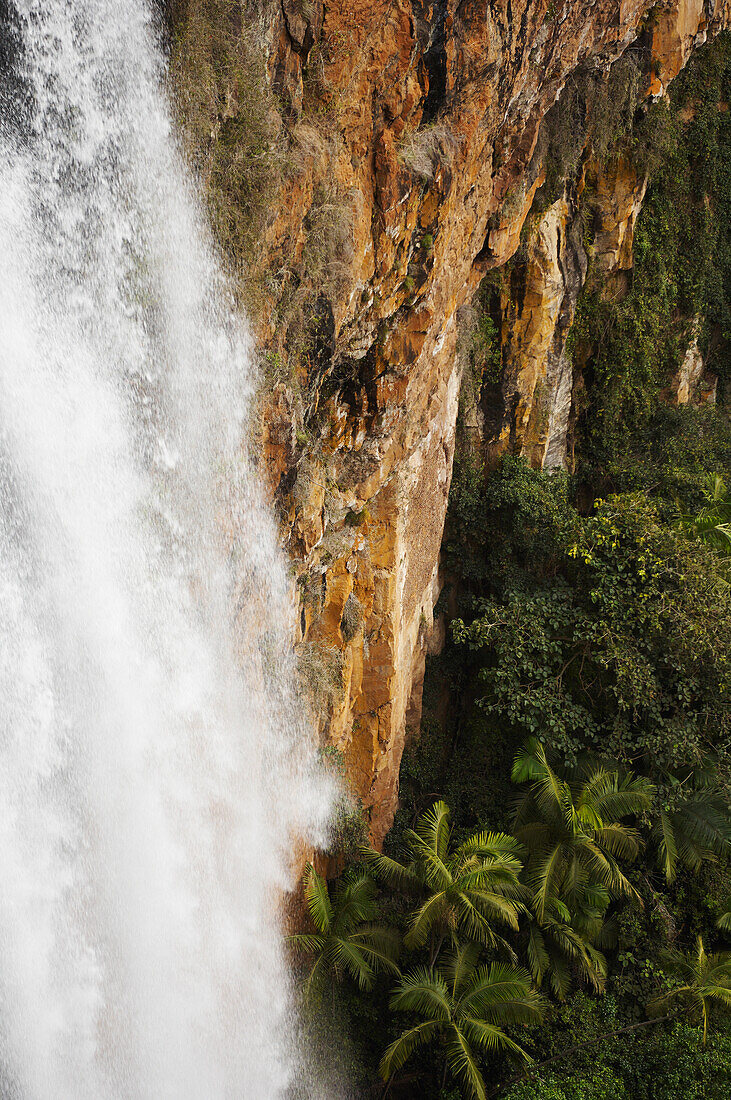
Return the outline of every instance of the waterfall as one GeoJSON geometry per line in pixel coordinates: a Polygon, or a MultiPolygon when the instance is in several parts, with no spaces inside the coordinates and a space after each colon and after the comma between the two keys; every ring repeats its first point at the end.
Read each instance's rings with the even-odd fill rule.
{"type": "Polygon", "coordinates": [[[298,838],[322,839],[331,795],[316,769],[306,720],[298,703],[290,644],[294,631],[290,580],[247,448],[247,414],[256,382],[249,333],[235,311],[176,145],[153,9],[143,0],[20,0],[0,7],[0,58],[13,55],[0,88],[0,1014],[0,1095],[6,1100],[165,1100],[272,1099],[289,1093],[298,1074],[293,1016],[277,908],[291,875],[288,855],[298,838]]]}

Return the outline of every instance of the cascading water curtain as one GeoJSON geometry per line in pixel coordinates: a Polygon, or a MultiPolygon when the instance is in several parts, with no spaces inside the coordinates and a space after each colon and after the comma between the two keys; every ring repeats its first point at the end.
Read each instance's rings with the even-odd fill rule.
{"type": "Polygon", "coordinates": [[[19,0],[0,6],[0,443],[0,1095],[6,1100],[205,1100],[282,1097],[294,1087],[298,1073],[287,971],[275,907],[290,877],[288,854],[296,838],[322,839],[331,796],[313,765],[313,748],[296,695],[290,640],[293,634],[288,575],[246,449],[246,416],[253,387],[249,337],[232,308],[176,145],[164,88],[165,73],[152,8],[142,0],[19,0]]]}

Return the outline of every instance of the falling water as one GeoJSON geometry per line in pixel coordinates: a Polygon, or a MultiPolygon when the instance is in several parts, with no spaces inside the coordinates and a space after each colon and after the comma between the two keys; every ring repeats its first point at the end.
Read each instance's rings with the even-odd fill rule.
{"type": "Polygon", "coordinates": [[[316,837],[323,828],[329,796],[311,768],[307,729],[297,705],[289,646],[292,618],[286,569],[246,451],[246,417],[253,386],[250,337],[233,310],[175,145],[152,11],[143,0],[17,0],[10,10],[0,2],[0,54],[13,54],[12,71],[2,72],[0,135],[0,1095],[6,1100],[271,1099],[285,1094],[296,1075],[288,988],[276,910],[295,836],[316,837]]]}

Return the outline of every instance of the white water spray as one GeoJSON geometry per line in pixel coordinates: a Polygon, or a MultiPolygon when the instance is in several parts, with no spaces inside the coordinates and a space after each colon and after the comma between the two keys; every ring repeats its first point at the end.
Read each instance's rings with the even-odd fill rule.
{"type": "Polygon", "coordinates": [[[6,1100],[270,1100],[285,1095],[296,1075],[287,980],[275,910],[294,836],[319,837],[328,809],[328,792],[310,767],[311,748],[296,697],[291,654],[292,616],[286,570],[243,443],[252,385],[249,336],[233,312],[174,141],[150,9],[143,0],[18,0],[0,34],[16,37],[15,87],[0,96],[0,464],[0,1095],[6,1100]]]}

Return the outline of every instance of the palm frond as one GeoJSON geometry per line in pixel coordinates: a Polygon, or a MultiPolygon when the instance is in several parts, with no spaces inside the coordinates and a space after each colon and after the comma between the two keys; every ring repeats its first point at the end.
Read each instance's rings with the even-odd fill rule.
{"type": "Polygon", "coordinates": [[[375,914],[376,885],[370,876],[363,874],[354,879],[341,878],[336,887],[333,908],[334,915],[333,928],[337,935],[345,935],[352,929],[363,922],[372,920],[375,914]]]}
{"type": "Polygon", "coordinates": [[[602,884],[591,882],[587,882],[575,891],[573,898],[574,908],[583,911],[594,911],[603,914],[609,906],[610,896],[606,887],[602,884]]]}
{"type": "Polygon", "coordinates": [[[731,933],[731,911],[722,914],[716,923],[716,927],[723,932],[731,933]]]}
{"type": "Polygon", "coordinates": [[[534,895],[534,903],[537,917],[541,920],[553,897],[557,895],[560,882],[566,863],[566,858],[562,845],[557,845],[537,866],[532,876],[532,884],[534,895]]]}
{"type": "Polygon", "coordinates": [[[320,933],[327,934],[332,924],[333,912],[325,879],[317,873],[312,864],[308,863],[304,878],[305,895],[308,910],[315,926],[320,933]]]}
{"type": "Polygon", "coordinates": [[[560,814],[563,821],[569,823],[572,815],[573,805],[570,788],[567,782],[560,779],[546,763],[544,772],[533,785],[533,796],[540,810],[545,814],[560,814]]]}
{"type": "Polygon", "coordinates": [[[547,952],[543,935],[535,922],[531,921],[528,932],[527,955],[532,978],[539,987],[550,964],[549,956],[547,952]]]}
{"type": "Polygon", "coordinates": [[[396,929],[374,925],[366,925],[350,935],[349,940],[361,953],[374,971],[384,970],[399,977],[400,971],[397,963],[400,947],[400,936],[396,929]]]}
{"type": "Polygon", "coordinates": [[[486,1096],[485,1084],[473,1053],[465,1036],[458,1029],[453,1027],[446,1048],[447,1063],[451,1072],[460,1082],[467,1096],[475,1100],[485,1100],[486,1096]]]}
{"type": "Polygon", "coordinates": [[[551,952],[551,967],[549,973],[549,979],[552,991],[558,1000],[562,1002],[565,1001],[571,989],[572,983],[571,969],[568,965],[566,959],[559,953],[554,948],[551,952]]]}
{"type": "Polygon", "coordinates": [[[712,849],[699,843],[686,834],[676,835],[678,848],[678,862],[693,872],[698,872],[705,862],[716,862],[716,856],[712,849]]]}
{"type": "Polygon", "coordinates": [[[524,968],[496,962],[477,968],[467,985],[458,1005],[459,1013],[478,1016],[498,1025],[539,1021],[542,1014],[543,1000],[540,994],[532,987],[530,975],[524,968]]]}
{"type": "Polygon", "coordinates": [[[440,860],[444,861],[447,855],[451,830],[450,823],[450,809],[444,801],[437,801],[421,815],[417,823],[415,831],[425,848],[440,860]]]}
{"type": "Polygon", "coordinates": [[[703,1042],[705,1046],[711,1008],[715,1003],[725,1010],[731,1010],[731,953],[707,954],[702,936],[698,936],[695,951],[686,955],[676,951],[666,953],[665,960],[669,968],[684,979],[684,984],[655,995],[648,1005],[648,1012],[655,1015],[677,1003],[695,1019],[700,1019],[703,1031],[703,1042]]]}
{"type": "Polygon", "coordinates": [[[486,1053],[490,1053],[500,1049],[507,1049],[529,1062],[532,1060],[529,1055],[500,1028],[485,1021],[466,1016],[460,1023],[461,1029],[465,1034],[471,1044],[486,1053]]]}
{"type": "Polygon", "coordinates": [[[522,865],[520,856],[521,852],[521,846],[519,842],[514,836],[500,832],[493,832],[485,830],[475,834],[469,838],[457,848],[455,854],[458,860],[473,855],[478,856],[485,860],[494,860],[506,866],[522,865]]]}
{"type": "Polygon", "coordinates": [[[386,1081],[396,1072],[400,1069],[418,1048],[431,1042],[439,1034],[440,1022],[433,1020],[429,1020],[420,1023],[404,1032],[389,1045],[380,1062],[379,1071],[382,1077],[386,1081]]]}
{"type": "Polygon", "coordinates": [[[587,841],[583,846],[579,854],[580,859],[588,866],[597,878],[615,897],[632,897],[642,904],[640,896],[618,866],[615,860],[592,842],[587,841]]]}
{"type": "Polygon", "coordinates": [[[701,797],[688,800],[673,814],[675,828],[685,836],[720,856],[731,854],[731,822],[728,807],[720,797],[701,797]]]}
{"type": "Polygon", "coordinates": [[[454,951],[447,953],[439,963],[439,971],[447,982],[451,989],[451,996],[455,999],[464,984],[474,972],[481,952],[481,946],[477,943],[469,941],[461,941],[454,951]]]}
{"type": "Polygon", "coordinates": [[[550,906],[547,906],[545,920],[550,916],[551,921],[558,921],[570,925],[572,918],[572,914],[564,900],[560,897],[551,898],[550,906]]]}
{"type": "Polygon", "coordinates": [[[452,875],[447,865],[440,857],[424,847],[420,856],[419,865],[420,871],[426,886],[435,891],[442,891],[448,889],[452,882],[452,875]]]}
{"type": "Polygon", "coordinates": [[[499,939],[492,928],[490,922],[480,911],[467,894],[461,892],[456,899],[461,930],[470,938],[486,946],[496,946],[499,939]]]}
{"type": "Polygon", "coordinates": [[[702,987],[700,992],[703,997],[713,1001],[717,1001],[723,1007],[727,1009],[731,1009],[731,988],[726,987],[719,985],[711,985],[706,987],[702,987]]]}
{"type": "Polygon", "coordinates": [[[592,938],[594,945],[603,951],[606,950],[611,950],[617,947],[619,936],[619,930],[616,918],[614,916],[604,922],[601,928],[592,938]]]}
{"type": "Polygon", "coordinates": [[[606,958],[602,952],[589,943],[585,943],[585,954],[579,965],[582,974],[597,993],[603,992],[608,972],[608,966],[606,958]]]}
{"type": "Polygon", "coordinates": [[[366,923],[349,935],[349,939],[361,947],[376,950],[393,959],[397,959],[400,952],[401,938],[397,929],[390,926],[385,926],[372,923],[366,923]]]}
{"type": "Polygon", "coordinates": [[[461,909],[467,901],[475,909],[487,920],[496,921],[517,931],[519,924],[518,915],[526,910],[521,903],[494,891],[482,889],[478,890],[469,890],[465,889],[458,892],[458,905],[461,909]]]}
{"type": "Polygon", "coordinates": [[[355,980],[361,990],[372,990],[375,978],[375,972],[366,954],[360,946],[348,940],[336,939],[329,944],[331,960],[336,973],[344,970],[355,980]]]}
{"type": "Polygon", "coordinates": [[[517,784],[536,781],[542,777],[546,762],[545,753],[542,745],[538,738],[530,737],[521,749],[516,753],[512,767],[511,776],[513,782],[517,784]]]}
{"type": "Polygon", "coordinates": [[[326,963],[324,954],[320,954],[312,966],[306,979],[303,984],[303,992],[306,999],[310,997],[312,990],[315,985],[317,978],[325,971],[326,963]]]}
{"type": "Polygon", "coordinates": [[[442,892],[433,894],[414,911],[409,921],[409,926],[404,938],[404,943],[407,948],[413,949],[421,946],[425,943],[431,929],[442,918],[445,907],[445,896],[442,892]]]}
{"type": "Polygon", "coordinates": [[[637,857],[640,847],[640,837],[637,831],[620,824],[607,824],[596,830],[594,836],[595,841],[607,852],[616,857],[631,862],[637,857]]]}
{"type": "Polygon", "coordinates": [[[371,873],[375,876],[377,880],[392,888],[409,893],[419,893],[422,883],[412,868],[402,864],[395,860],[368,847],[362,847],[361,855],[371,873]]]}
{"type": "Polygon", "coordinates": [[[575,963],[586,955],[586,943],[578,932],[570,925],[550,920],[544,925],[544,933],[549,936],[553,943],[557,947],[570,959],[575,963]]]}
{"type": "MultiPolygon", "coordinates": [[[[546,851],[555,837],[555,830],[546,822],[533,820],[525,823],[516,828],[516,836],[525,850],[533,857],[538,852],[546,851]]],[[[533,812],[538,812],[532,802],[533,812]]]]}
{"type": "Polygon", "coordinates": [[[650,808],[655,794],[655,786],[648,780],[629,773],[622,778],[615,772],[598,769],[589,779],[584,788],[584,796],[589,798],[602,822],[617,821],[624,817],[638,815],[650,808]]]}
{"type": "Polygon", "coordinates": [[[318,954],[322,951],[325,941],[324,936],[317,934],[293,934],[286,937],[286,942],[295,952],[303,954],[318,954]]]}
{"type": "Polygon", "coordinates": [[[412,1011],[436,1021],[446,1022],[450,1019],[451,1013],[448,988],[444,979],[437,971],[421,965],[403,976],[391,998],[390,1005],[393,1011],[412,1011]]]}
{"type": "Polygon", "coordinates": [[[454,884],[457,889],[470,892],[474,891],[487,890],[492,893],[498,892],[503,896],[516,898],[525,897],[525,889],[517,878],[522,866],[519,862],[517,868],[497,866],[488,862],[484,864],[478,864],[474,869],[470,869],[460,873],[455,877],[454,884]]]}
{"type": "Polygon", "coordinates": [[[665,810],[661,810],[653,830],[653,836],[657,848],[660,865],[664,873],[667,882],[672,883],[675,879],[678,857],[678,851],[672,819],[665,810]]]}

